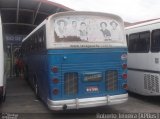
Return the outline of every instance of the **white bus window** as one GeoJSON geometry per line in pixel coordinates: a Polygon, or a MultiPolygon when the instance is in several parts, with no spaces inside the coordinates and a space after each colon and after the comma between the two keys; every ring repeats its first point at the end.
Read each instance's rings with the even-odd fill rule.
{"type": "Polygon", "coordinates": [[[150,42],[150,33],[151,32],[148,31],[140,33],[140,44],[142,44],[140,49],[141,49],[142,52],[149,52],[150,42]]]}
{"type": "Polygon", "coordinates": [[[126,37],[127,46],[129,46],[129,36],[127,34],[126,37]]]}
{"type": "Polygon", "coordinates": [[[154,52],[159,52],[160,50],[160,29],[156,29],[158,30],[154,30],[152,33],[151,47],[151,51],[154,52]]]}
{"type": "Polygon", "coordinates": [[[144,53],[149,52],[150,40],[150,32],[149,31],[145,31],[147,32],[135,33],[130,35],[129,38],[129,44],[128,49],[130,53],[144,53]]]}
{"type": "Polygon", "coordinates": [[[128,48],[129,52],[133,52],[131,53],[136,52],[138,43],[137,42],[138,38],[139,40],[139,34],[137,33],[135,34],[131,34],[129,37],[129,44],[128,48]]]}

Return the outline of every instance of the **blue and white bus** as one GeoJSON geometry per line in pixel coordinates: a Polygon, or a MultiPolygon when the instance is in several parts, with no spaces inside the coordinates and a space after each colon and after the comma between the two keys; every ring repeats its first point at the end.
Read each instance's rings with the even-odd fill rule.
{"type": "Polygon", "coordinates": [[[123,20],[118,16],[110,14],[105,13],[83,12],[66,12],[62,13],[58,13],[50,16],[35,29],[27,36],[23,39],[22,44],[23,58],[25,66],[25,78],[27,78],[34,88],[36,95],[40,97],[48,106],[52,110],[78,109],[81,108],[101,106],[107,105],[118,104],[127,101],[128,97],[126,90],[127,86],[126,82],[127,76],[127,49],[125,36],[124,31],[124,27],[123,20]]]}

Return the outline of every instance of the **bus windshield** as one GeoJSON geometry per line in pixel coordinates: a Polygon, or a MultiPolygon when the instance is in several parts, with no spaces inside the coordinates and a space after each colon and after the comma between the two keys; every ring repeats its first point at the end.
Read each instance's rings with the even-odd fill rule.
{"type": "Polygon", "coordinates": [[[103,16],[97,16],[79,15],[68,15],[70,16],[66,16],[56,17],[54,20],[54,32],[55,42],[76,42],[74,41],[83,42],[116,42],[118,43],[123,42],[124,38],[123,23],[115,19],[111,18],[107,18],[103,16]]]}

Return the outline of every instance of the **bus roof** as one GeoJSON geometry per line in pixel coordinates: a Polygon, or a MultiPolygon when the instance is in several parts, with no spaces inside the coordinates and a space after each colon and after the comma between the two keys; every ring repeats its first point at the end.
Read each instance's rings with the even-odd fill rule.
{"type": "Polygon", "coordinates": [[[147,22],[134,25],[127,27],[125,27],[125,30],[130,29],[136,28],[149,25],[157,23],[160,23],[160,19],[156,19],[158,20],[155,20],[147,22]]]}
{"type": "Polygon", "coordinates": [[[121,20],[123,19],[117,15],[109,13],[97,12],[83,11],[68,11],[66,12],[61,12],[51,15],[50,18],[53,17],[61,16],[72,15],[90,15],[101,16],[105,16],[110,17],[121,20]]]}

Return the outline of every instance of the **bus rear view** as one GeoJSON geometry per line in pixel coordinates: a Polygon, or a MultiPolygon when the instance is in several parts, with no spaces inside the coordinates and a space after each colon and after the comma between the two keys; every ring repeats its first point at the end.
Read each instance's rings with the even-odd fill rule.
{"type": "MultiPolygon", "coordinates": [[[[46,48],[45,53],[46,53],[45,57],[37,58],[37,60],[44,59],[44,61],[40,64],[44,69],[47,68],[43,74],[40,71],[36,73],[40,85],[39,87],[40,91],[47,91],[45,92],[41,92],[40,94],[51,110],[75,109],[108,105],[123,103],[128,99],[128,95],[125,89],[127,88],[126,80],[127,78],[127,53],[126,42],[124,32],[124,28],[122,19],[116,15],[100,13],[84,12],[67,12],[65,13],[60,13],[52,16],[48,18],[45,25],[46,33],[46,38],[45,42],[46,48]]],[[[33,69],[35,68],[33,72],[41,69],[41,67],[36,69],[36,64],[38,61],[31,60],[34,65],[32,64],[33,69]]]]}
{"type": "Polygon", "coordinates": [[[47,35],[50,35],[50,39],[47,44],[49,49],[48,52],[49,76],[49,80],[52,79],[50,86],[50,96],[48,100],[48,104],[51,109],[58,108],[60,109],[65,108],[78,108],[89,107],[102,106],[106,104],[111,104],[120,103],[126,101],[127,97],[126,91],[124,90],[125,86],[126,72],[123,68],[123,64],[126,65],[126,48],[124,43],[123,26],[123,22],[117,17],[111,15],[103,16],[95,14],[78,14],[74,15],[70,14],[66,15],[62,14],[54,17],[49,20],[51,24],[48,26],[50,30],[47,35]],[[115,30],[113,24],[115,24],[115,30]]]}

